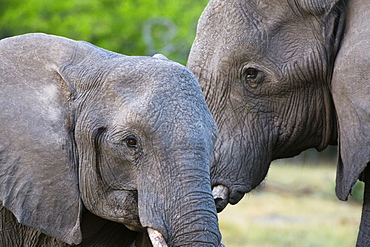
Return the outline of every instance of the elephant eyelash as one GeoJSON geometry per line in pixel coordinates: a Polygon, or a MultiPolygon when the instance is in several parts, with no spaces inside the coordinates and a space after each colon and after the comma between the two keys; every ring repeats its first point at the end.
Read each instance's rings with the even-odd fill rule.
{"type": "Polygon", "coordinates": [[[137,136],[130,131],[124,130],[124,128],[119,127],[115,127],[117,128],[113,128],[110,132],[110,135],[112,142],[118,145],[124,145],[132,149],[138,148],[140,140],[137,136]]]}

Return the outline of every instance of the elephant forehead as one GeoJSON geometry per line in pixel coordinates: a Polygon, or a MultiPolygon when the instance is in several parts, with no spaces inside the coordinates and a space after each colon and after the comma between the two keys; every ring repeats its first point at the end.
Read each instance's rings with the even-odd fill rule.
{"type": "Polygon", "coordinates": [[[198,82],[194,75],[187,69],[183,66],[173,62],[163,61],[159,59],[149,58],[138,58],[133,60],[135,63],[122,64],[118,66],[109,74],[104,87],[102,89],[104,97],[108,97],[112,100],[125,104],[129,103],[139,105],[141,109],[149,104],[164,107],[174,107],[180,104],[185,107],[190,105],[195,108],[194,103],[198,107],[201,105],[206,105],[205,101],[198,82]]]}
{"type": "Polygon", "coordinates": [[[115,86],[123,87],[127,86],[127,88],[144,86],[149,87],[172,87],[177,83],[186,81],[187,87],[197,87],[197,81],[193,74],[185,67],[179,64],[169,60],[164,60],[151,57],[131,57],[127,56],[117,58],[112,61],[103,61],[107,64],[101,66],[103,70],[108,70],[106,81],[109,85],[118,84],[115,86]]]}
{"type": "MultiPolygon", "coordinates": [[[[149,67],[148,70],[143,70],[140,74],[137,70],[132,77],[122,71],[118,72],[113,72],[117,75],[110,75],[110,80],[106,82],[106,86],[101,89],[99,94],[92,96],[98,99],[100,103],[96,105],[101,109],[106,109],[119,115],[125,115],[136,116],[142,119],[145,118],[153,119],[160,115],[161,118],[166,118],[168,114],[181,113],[184,117],[187,116],[194,118],[199,118],[203,115],[210,117],[210,114],[199,85],[194,76],[185,70],[184,74],[171,73],[171,70],[155,69],[151,72],[149,67]]],[[[127,72],[132,74],[132,71],[127,72]]]]}
{"type": "Polygon", "coordinates": [[[133,122],[145,123],[153,126],[157,124],[176,125],[181,125],[185,124],[189,127],[197,122],[206,123],[209,127],[213,127],[214,123],[212,122],[212,118],[204,99],[199,100],[193,97],[184,97],[184,95],[179,95],[175,92],[162,90],[162,91],[147,93],[121,105],[121,107],[117,108],[116,116],[116,120],[120,122],[133,122]]]}
{"type": "MultiPolygon", "coordinates": [[[[277,5],[275,1],[268,2],[258,1],[239,1],[226,2],[221,4],[216,1],[215,6],[222,5],[219,11],[213,11],[212,6],[206,11],[205,16],[200,23],[200,28],[202,31],[197,34],[202,37],[197,39],[197,47],[192,49],[199,49],[198,53],[207,52],[211,57],[210,61],[217,66],[217,72],[227,76],[230,71],[234,73],[230,68],[230,64],[233,64],[232,69],[241,67],[234,64],[241,65],[248,64],[253,66],[257,64],[273,73],[281,81],[285,81],[289,78],[301,78],[295,72],[300,72],[304,73],[306,77],[313,75],[321,75],[324,66],[318,66],[314,67],[316,71],[312,72],[314,66],[307,66],[306,62],[325,61],[325,52],[324,41],[319,39],[322,30],[319,18],[307,14],[306,12],[298,11],[297,6],[287,2],[277,5]],[[212,39],[216,42],[209,42],[208,35],[212,35],[212,39]],[[211,43],[213,49],[207,47],[207,43],[211,43]],[[303,19],[303,15],[305,15],[304,21],[299,21],[303,19]],[[212,49],[218,51],[212,53],[212,49]],[[221,68],[225,68],[224,72],[221,68]],[[217,22],[213,23],[218,18],[217,22]]],[[[202,79],[206,78],[212,74],[203,72],[202,79]]]]}
{"type": "Polygon", "coordinates": [[[215,133],[216,126],[206,103],[200,87],[194,75],[185,67],[174,62],[148,57],[127,57],[119,59],[125,60],[117,65],[108,76],[101,91],[101,94],[97,95],[102,103],[98,104],[100,109],[104,109],[111,115],[110,119],[114,119],[114,125],[118,125],[126,123],[143,125],[144,122],[148,127],[156,129],[160,125],[164,124],[169,126],[186,125],[190,127],[199,124],[208,128],[215,133]]]}
{"type": "MultiPolygon", "coordinates": [[[[246,49],[256,50],[256,53],[259,54],[261,49],[269,46],[268,41],[275,38],[274,35],[281,32],[281,27],[295,25],[300,25],[302,29],[307,24],[302,21],[303,14],[307,18],[307,13],[302,11],[293,1],[278,1],[274,0],[270,1],[252,0],[248,1],[242,0],[237,1],[212,1],[206,9],[201,18],[200,24],[202,32],[197,35],[205,34],[205,38],[209,35],[213,36],[218,35],[222,35],[225,42],[224,46],[231,46],[234,44],[243,44],[246,49]],[[224,36],[225,30],[229,34],[224,36]]],[[[287,37],[290,39],[295,37],[287,37]]],[[[220,42],[220,40],[215,42],[220,42]]]]}

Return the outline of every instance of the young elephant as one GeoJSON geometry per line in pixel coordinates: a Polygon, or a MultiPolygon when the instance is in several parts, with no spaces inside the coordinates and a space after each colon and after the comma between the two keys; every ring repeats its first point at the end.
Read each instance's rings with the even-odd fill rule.
{"type": "Polygon", "coordinates": [[[370,159],[370,103],[369,99],[370,85],[370,25],[370,2],[366,0],[239,0],[232,1],[211,0],[199,21],[197,35],[189,57],[188,68],[193,71],[199,80],[209,106],[219,128],[219,137],[215,145],[214,160],[211,166],[211,177],[219,212],[229,203],[235,204],[248,192],[257,186],[265,177],[272,160],[296,155],[308,148],[324,149],[327,145],[339,143],[340,154],[338,163],[336,193],[339,199],[346,200],[353,185],[360,176],[366,183],[364,206],[358,242],[358,246],[370,246],[370,169],[365,169],[370,159]]]}
{"type": "Polygon", "coordinates": [[[85,246],[130,246],[137,236],[134,231],[142,232],[146,229],[165,240],[168,246],[218,246],[221,238],[218,228],[217,216],[211,192],[209,173],[209,162],[217,132],[215,123],[207,107],[197,80],[186,68],[162,57],[129,57],[102,49],[87,43],[44,34],[30,34],[0,40],[0,117],[1,127],[0,148],[0,199],[1,203],[0,246],[63,246],[74,244],[85,246]]]}

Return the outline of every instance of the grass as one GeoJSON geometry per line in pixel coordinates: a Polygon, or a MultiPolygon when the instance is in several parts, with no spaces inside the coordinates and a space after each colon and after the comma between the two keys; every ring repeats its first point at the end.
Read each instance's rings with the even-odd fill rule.
{"type": "Polygon", "coordinates": [[[263,184],[253,192],[247,195],[236,205],[227,207],[223,212],[219,214],[221,231],[223,235],[223,243],[229,247],[332,247],[346,247],[355,246],[361,213],[361,204],[352,199],[347,202],[342,202],[337,199],[334,192],[335,184],[335,166],[288,165],[275,163],[271,167],[267,178],[263,184]]]}

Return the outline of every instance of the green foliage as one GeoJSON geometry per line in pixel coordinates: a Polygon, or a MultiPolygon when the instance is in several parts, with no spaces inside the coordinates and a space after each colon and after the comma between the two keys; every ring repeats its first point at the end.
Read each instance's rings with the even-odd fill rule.
{"type": "Polygon", "coordinates": [[[365,187],[363,182],[359,181],[357,181],[355,185],[352,187],[351,196],[351,197],[355,202],[362,203],[363,201],[364,187],[365,187]]]}
{"type": "Polygon", "coordinates": [[[190,1],[176,0],[69,0],[60,1],[40,0],[0,0],[0,38],[32,32],[42,32],[90,42],[98,46],[114,51],[129,55],[152,55],[156,53],[162,53],[171,59],[185,64],[190,48],[195,36],[197,20],[209,0],[190,1]]]}

